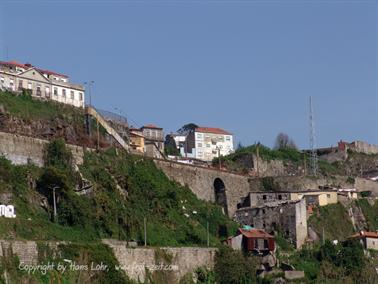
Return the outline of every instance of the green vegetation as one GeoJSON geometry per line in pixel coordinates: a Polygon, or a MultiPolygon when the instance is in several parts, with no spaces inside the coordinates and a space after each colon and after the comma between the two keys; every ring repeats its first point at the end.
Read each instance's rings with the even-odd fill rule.
{"type": "Polygon", "coordinates": [[[209,220],[210,242],[213,246],[219,242],[217,238],[226,238],[228,235],[220,235],[221,228],[228,228],[228,234],[232,234],[238,226],[223,215],[219,207],[200,200],[187,188],[170,181],[161,170],[157,169],[153,161],[122,153],[116,154],[113,149],[99,155],[93,153],[86,156],[81,170],[85,177],[96,184],[96,192],[101,193],[101,204],[107,207],[106,216],[119,216],[118,225],[115,218],[108,220],[109,232],[115,236],[120,233],[122,238],[143,241],[143,218],[147,220],[148,245],[200,245],[206,243],[206,222],[209,220]],[[116,200],[123,200],[116,188],[115,182],[128,193],[125,203],[110,204],[116,200]],[[105,196],[114,195],[110,199],[105,196]],[[111,176],[115,177],[114,181],[111,176]]]}
{"type": "Polygon", "coordinates": [[[309,219],[307,224],[313,228],[320,238],[322,236],[324,228],[324,235],[325,239],[334,240],[342,240],[353,234],[353,226],[347,213],[344,207],[340,203],[319,207],[317,209],[309,219]]]}
{"type": "Polygon", "coordinates": [[[247,257],[243,255],[240,251],[234,250],[228,247],[221,246],[216,254],[215,261],[215,266],[214,268],[216,283],[223,284],[241,283],[245,284],[250,283],[257,283],[256,274],[257,264],[256,260],[252,257],[247,257]]]}
{"type": "Polygon", "coordinates": [[[373,279],[377,280],[375,271],[371,264],[369,259],[365,258],[361,244],[355,240],[350,240],[334,245],[328,239],[322,246],[311,249],[307,249],[305,248],[291,255],[287,261],[298,270],[304,270],[307,282],[314,283],[339,283],[343,282],[350,283],[375,283],[373,279]]]}
{"type": "Polygon", "coordinates": [[[378,229],[378,203],[377,199],[373,205],[369,204],[368,200],[364,199],[360,199],[356,201],[357,204],[361,209],[366,219],[368,226],[368,230],[371,231],[377,231],[378,229]]]}
{"type": "Polygon", "coordinates": [[[60,140],[51,142],[46,151],[46,167],[41,169],[31,166],[15,166],[5,159],[0,157],[0,193],[10,193],[16,209],[17,219],[0,218],[0,237],[11,238],[50,240],[88,241],[103,238],[119,238],[123,240],[136,240],[140,243],[144,242],[143,223],[145,218],[147,222],[147,244],[155,246],[206,245],[206,224],[209,220],[210,244],[215,245],[235,231],[238,225],[222,214],[220,207],[200,200],[187,188],[170,181],[162,171],[158,170],[153,162],[121,152],[117,154],[115,150],[111,149],[103,153],[90,153],[85,156],[84,163],[80,168],[84,176],[93,183],[93,192],[90,197],[76,195],[74,190],[82,178],[69,166],[70,154],[60,140]],[[53,212],[53,190],[55,186],[56,192],[58,216],[54,223],[53,212]],[[30,180],[36,180],[36,191],[30,189],[30,180]],[[45,198],[44,206],[41,202],[41,196],[45,198]],[[224,228],[228,229],[226,234],[221,234],[224,228]]]}
{"type": "Polygon", "coordinates": [[[275,191],[279,190],[279,185],[274,179],[274,177],[263,177],[262,179],[261,177],[261,182],[262,188],[266,191],[275,191]]]}
{"type": "Polygon", "coordinates": [[[23,119],[27,121],[35,120],[39,119],[46,120],[53,120],[57,118],[65,119],[64,120],[69,123],[74,121],[78,123],[84,123],[84,110],[82,109],[73,107],[69,105],[57,103],[52,101],[42,101],[34,99],[31,96],[28,92],[24,92],[24,93],[20,95],[16,95],[12,93],[0,91],[0,105],[4,106],[6,111],[12,115],[23,119]]]}
{"type": "MultiPolygon", "coordinates": [[[[229,170],[243,173],[247,173],[249,171],[253,168],[253,155],[256,155],[258,146],[259,151],[259,155],[261,159],[268,161],[277,160],[281,160],[285,163],[290,163],[299,166],[303,164],[304,157],[303,153],[294,148],[289,147],[278,149],[271,149],[261,144],[259,146],[255,145],[244,147],[238,147],[235,152],[229,155],[222,157],[221,158],[222,165],[226,166],[229,170]]],[[[216,166],[219,162],[219,159],[215,158],[212,163],[216,166]]]]}
{"type": "Polygon", "coordinates": [[[134,284],[123,271],[118,269],[119,263],[115,258],[111,249],[99,242],[88,244],[61,244],[52,251],[48,246],[39,247],[39,262],[38,260],[39,269],[29,272],[26,270],[28,266],[20,262],[16,256],[6,257],[1,258],[0,267],[1,276],[0,283],[95,283],[107,283],[111,284],[115,283],[134,284]],[[6,271],[6,276],[3,272],[6,271]]]}

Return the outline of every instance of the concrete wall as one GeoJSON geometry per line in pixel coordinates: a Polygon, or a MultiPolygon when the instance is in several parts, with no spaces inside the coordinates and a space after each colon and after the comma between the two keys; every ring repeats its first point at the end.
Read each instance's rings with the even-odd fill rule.
{"type": "Polygon", "coordinates": [[[280,230],[286,238],[298,248],[300,248],[304,243],[307,237],[307,224],[306,205],[306,201],[303,199],[299,201],[281,201],[273,203],[268,203],[262,206],[256,207],[250,207],[242,208],[236,211],[234,218],[236,221],[244,225],[249,225],[255,228],[264,230],[272,234],[275,230],[280,230]]]}
{"type": "Polygon", "coordinates": [[[295,208],[296,238],[296,247],[299,248],[304,244],[307,238],[308,233],[307,226],[307,219],[306,202],[303,198],[300,202],[296,203],[295,208]]]}
{"type": "Polygon", "coordinates": [[[355,178],[355,187],[358,192],[365,191],[371,191],[373,196],[378,197],[378,182],[362,178],[355,178]]]}
{"type": "MultiPolygon", "coordinates": [[[[213,268],[215,255],[217,248],[179,247],[174,248],[170,247],[165,247],[158,249],[171,258],[171,261],[165,263],[171,265],[172,270],[169,271],[172,277],[170,283],[179,283],[179,281],[185,274],[194,272],[196,268],[203,266],[209,268],[213,268]]],[[[156,248],[130,248],[126,247],[126,242],[111,240],[103,240],[103,242],[111,247],[121,267],[131,279],[137,280],[144,282],[146,275],[145,268],[152,267],[155,265],[159,265],[163,262],[157,256],[156,248]]]]}
{"type": "Polygon", "coordinates": [[[368,154],[378,154],[378,145],[375,145],[371,144],[361,141],[355,141],[349,144],[350,149],[351,149],[357,152],[368,154]]]}
{"type": "Polygon", "coordinates": [[[196,194],[198,198],[208,201],[215,202],[214,182],[216,178],[220,178],[223,182],[225,186],[228,209],[228,215],[232,217],[241,198],[246,197],[250,191],[249,178],[245,176],[226,172],[208,168],[195,167],[195,166],[173,162],[160,160],[155,160],[155,164],[171,179],[174,180],[182,185],[186,185],[196,194]]]}
{"type": "Polygon", "coordinates": [[[20,264],[34,265],[37,264],[38,260],[38,253],[37,246],[36,242],[32,241],[14,241],[0,240],[0,257],[9,257],[13,255],[19,256],[18,257],[20,261],[20,264]]]}
{"type": "MultiPolygon", "coordinates": [[[[0,155],[4,155],[8,159],[14,164],[18,165],[27,164],[28,160],[38,166],[43,166],[44,147],[49,143],[49,141],[30,137],[12,134],[8,133],[0,132],[0,155]]],[[[72,145],[67,145],[72,152],[75,164],[82,164],[83,162],[84,151],[83,147],[72,145]]]]}
{"type": "Polygon", "coordinates": [[[378,250],[378,239],[376,238],[366,238],[366,248],[369,249],[378,250]]]}
{"type": "Polygon", "coordinates": [[[318,195],[318,202],[319,206],[324,206],[329,204],[333,204],[337,203],[338,200],[337,193],[336,191],[318,191],[320,192],[308,191],[310,192],[291,193],[291,200],[293,200],[302,199],[304,196],[309,195],[318,195]]]}

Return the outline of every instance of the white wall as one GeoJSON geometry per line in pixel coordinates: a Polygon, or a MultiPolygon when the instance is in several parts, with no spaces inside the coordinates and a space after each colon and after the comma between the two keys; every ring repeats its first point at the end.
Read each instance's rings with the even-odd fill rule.
{"type": "Polygon", "coordinates": [[[215,134],[209,133],[195,132],[195,138],[196,158],[207,161],[211,161],[213,158],[218,157],[218,146],[220,149],[220,155],[223,156],[230,154],[234,151],[233,144],[233,135],[215,134]],[[212,139],[213,141],[217,140],[217,142],[213,144],[212,139]]]}

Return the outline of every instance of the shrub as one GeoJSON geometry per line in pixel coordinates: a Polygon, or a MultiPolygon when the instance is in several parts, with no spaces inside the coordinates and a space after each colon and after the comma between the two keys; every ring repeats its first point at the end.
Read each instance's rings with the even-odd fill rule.
{"type": "Polygon", "coordinates": [[[239,251],[234,250],[228,247],[221,246],[217,252],[215,258],[215,267],[214,267],[216,282],[220,284],[252,283],[256,283],[256,271],[257,265],[252,258],[243,256],[243,254],[239,251]]]}
{"type": "Polygon", "coordinates": [[[67,148],[63,139],[55,139],[57,140],[52,140],[46,147],[44,160],[45,166],[50,166],[65,170],[70,169],[71,169],[73,157],[71,151],[67,148]]]}

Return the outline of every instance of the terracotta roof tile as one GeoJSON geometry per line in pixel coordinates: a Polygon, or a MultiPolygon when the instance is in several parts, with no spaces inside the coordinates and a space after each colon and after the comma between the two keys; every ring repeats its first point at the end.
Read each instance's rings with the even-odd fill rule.
{"type": "Polygon", "coordinates": [[[199,127],[194,130],[197,132],[209,133],[218,134],[231,135],[233,134],[220,128],[206,127],[199,127]]]}
{"type": "Polygon", "coordinates": [[[361,238],[365,237],[372,238],[378,238],[378,232],[373,232],[361,231],[349,237],[352,238],[361,238]]]}
{"type": "MultiPolygon", "coordinates": [[[[33,67],[35,67],[30,64],[23,64],[16,61],[10,61],[8,62],[4,61],[0,61],[0,65],[9,65],[16,66],[22,68],[29,69],[33,67]]],[[[36,70],[42,73],[44,73],[50,75],[54,75],[66,78],[68,78],[68,76],[63,74],[58,73],[53,71],[41,69],[40,68],[36,68],[36,70]]]]}
{"type": "Polygon", "coordinates": [[[149,128],[158,129],[162,129],[162,128],[157,126],[153,124],[148,124],[142,127],[143,128],[149,128]]]}
{"type": "Polygon", "coordinates": [[[273,238],[275,237],[269,234],[263,230],[259,229],[256,229],[246,230],[239,228],[239,232],[245,236],[245,237],[250,238],[273,238]]]}

